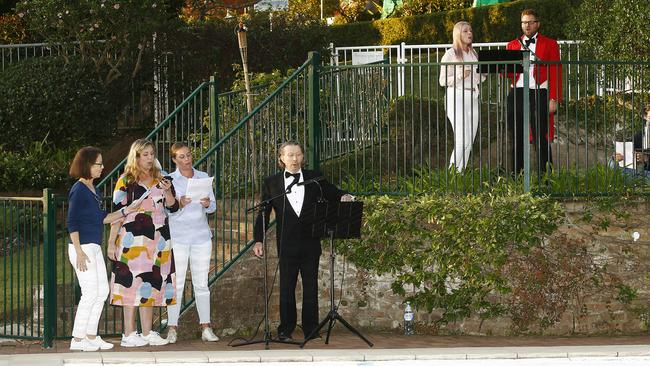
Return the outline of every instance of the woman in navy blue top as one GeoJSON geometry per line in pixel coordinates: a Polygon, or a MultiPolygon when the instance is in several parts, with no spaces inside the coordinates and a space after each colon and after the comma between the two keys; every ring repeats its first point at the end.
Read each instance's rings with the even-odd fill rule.
{"type": "Polygon", "coordinates": [[[103,237],[103,225],[121,219],[136,209],[137,205],[123,208],[119,211],[108,214],[102,207],[102,197],[98,195],[92,180],[100,177],[103,170],[101,150],[90,146],[82,148],[78,151],[70,167],[70,175],[78,180],[69,191],[69,205],[67,225],[70,237],[70,242],[68,246],[68,254],[70,262],[75,270],[82,293],[75,317],[70,350],[94,351],[113,348],[113,344],[104,341],[97,334],[98,325],[102,310],[109,291],[106,268],[100,245],[103,237]]]}

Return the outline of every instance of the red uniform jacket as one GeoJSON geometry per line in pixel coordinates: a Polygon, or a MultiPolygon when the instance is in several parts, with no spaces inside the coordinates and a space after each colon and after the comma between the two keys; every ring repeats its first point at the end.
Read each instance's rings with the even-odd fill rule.
{"type": "MultiPolygon", "coordinates": [[[[562,95],[562,70],[560,64],[540,65],[533,65],[535,82],[539,85],[548,80],[548,86],[549,98],[555,100],[560,103],[562,95]]],[[[544,36],[538,33],[536,41],[536,46],[535,53],[540,60],[545,61],[560,61],[559,47],[556,40],[544,36]]],[[[547,140],[552,141],[554,137],[554,116],[552,113],[549,118],[549,126],[547,140]]],[[[521,50],[521,45],[519,39],[515,39],[507,44],[507,50],[521,50]]],[[[509,72],[508,77],[511,79],[513,87],[521,73],[513,74],[509,72]]],[[[523,35],[520,39],[523,41],[523,35]]]]}

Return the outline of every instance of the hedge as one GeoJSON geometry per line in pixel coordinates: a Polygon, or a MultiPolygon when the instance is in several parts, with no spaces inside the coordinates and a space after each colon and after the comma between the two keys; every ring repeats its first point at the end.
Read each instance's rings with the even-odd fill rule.
{"type": "Polygon", "coordinates": [[[566,24],[572,19],[572,10],[579,6],[582,0],[521,0],[487,7],[472,8],[407,17],[394,18],[340,25],[335,25],[328,28],[328,40],[338,46],[386,45],[404,42],[410,44],[430,44],[451,43],[453,25],[458,21],[463,20],[469,21],[473,27],[475,42],[494,42],[511,40],[521,33],[520,26],[520,11],[529,8],[535,9],[539,13],[541,22],[541,32],[548,36],[559,39],[573,39],[572,35],[566,33],[566,24]]]}
{"type": "Polygon", "coordinates": [[[71,59],[67,65],[62,57],[44,57],[25,60],[14,64],[0,72],[0,144],[2,148],[12,151],[24,150],[35,141],[50,141],[57,147],[65,147],[77,144],[91,144],[111,134],[115,115],[109,103],[108,94],[101,82],[96,77],[92,66],[77,59],[71,59]]]}

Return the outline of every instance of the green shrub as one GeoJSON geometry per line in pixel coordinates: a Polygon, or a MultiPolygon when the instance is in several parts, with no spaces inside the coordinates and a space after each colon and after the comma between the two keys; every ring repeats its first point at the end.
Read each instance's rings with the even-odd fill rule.
{"type": "Polygon", "coordinates": [[[39,190],[45,188],[54,188],[62,186],[66,182],[68,175],[68,169],[75,152],[73,148],[56,149],[52,144],[42,141],[32,143],[23,150],[12,152],[0,147],[0,191],[7,192],[20,193],[26,190],[39,190]]]}
{"type": "Polygon", "coordinates": [[[73,144],[93,144],[98,139],[109,135],[112,130],[112,120],[114,120],[106,92],[101,82],[97,80],[91,66],[76,59],[70,59],[67,65],[61,57],[43,57],[30,59],[14,64],[0,72],[0,137],[5,149],[16,151],[27,148],[33,141],[42,141],[47,137],[56,147],[64,147],[73,144]]]}
{"type": "Polygon", "coordinates": [[[393,276],[391,288],[395,294],[403,296],[423,311],[440,313],[436,323],[443,324],[475,316],[486,319],[502,316],[510,317],[514,331],[525,331],[530,328],[543,329],[555,323],[577,296],[594,291],[594,285],[599,282],[601,274],[584,242],[569,239],[556,231],[563,222],[565,213],[559,204],[548,198],[518,193],[506,184],[500,184],[494,191],[472,195],[450,195],[428,194],[401,198],[373,197],[365,199],[362,239],[339,242],[339,249],[360,269],[377,274],[389,274],[393,276]]]}

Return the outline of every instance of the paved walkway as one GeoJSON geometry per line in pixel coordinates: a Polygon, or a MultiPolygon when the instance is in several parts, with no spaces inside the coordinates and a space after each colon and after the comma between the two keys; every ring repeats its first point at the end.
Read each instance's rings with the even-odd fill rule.
{"type": "Polygon", "coordinates": [[[177,344],[160,347],[149,347],[130,349],[120,347],[118,338],[106,339],[118,345],[113,350],[101,352],[69,352],[69,341],[57,341],[53,349],[43,349],[40,343],[32,341],[0,342],[0,366],[11,365],[115,364],[136,363],[172,363],[275,362],[377,361],[417,360],[515,359],[593,357],[647,357],[650,365],[650,336],[602,337],[530,337],[416,336],[407,337],[402,335],[382,333],[365,334],[376,345],[370,349],[360,338],[344,331],[334,331],[329,346],[321,339],[310,341],[303,350],[295,345],[271,343],[270,350],[265,350],[263,343],[234,348],[227,344],[233,339],[224,339],[215,343],[207,343],[195,340],[187,341],[180,340],[177,344]]]}

